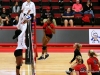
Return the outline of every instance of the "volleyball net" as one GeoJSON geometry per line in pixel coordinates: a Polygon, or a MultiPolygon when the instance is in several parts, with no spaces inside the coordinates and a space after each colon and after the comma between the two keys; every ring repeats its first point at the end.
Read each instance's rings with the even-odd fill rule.
{"type": "Polygon", "coordinates": [[[33,25],[34,23],[34,28],[32,31],[32,25],[30,21],[29,21],[27,25],[26,36],[26,41],[27,49],[25,53],[25,64],[28,65],[28,75],[35,75],[35,66],[37,54],[37,50],[36,37],[36,24],[34,21],[33,25]]]}

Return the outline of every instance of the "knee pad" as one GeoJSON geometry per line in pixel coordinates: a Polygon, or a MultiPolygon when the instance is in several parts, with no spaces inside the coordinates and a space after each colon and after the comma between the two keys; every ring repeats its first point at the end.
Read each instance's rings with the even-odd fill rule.
{"type": "Polygon", "coordinates": [[[20,69],[20,66],[16,66],[16,69],[20,69]]]}
{"type": "Polygon", "coordinates": [[[48,46],[42,46],[42,50],[45,50],[47,47],[48,46]]]}
{"type": "Polygon", "coordinates": [[[73,72],[72,71],[75,69],[70,68],[69,67],[69,71],[73,72]]]}

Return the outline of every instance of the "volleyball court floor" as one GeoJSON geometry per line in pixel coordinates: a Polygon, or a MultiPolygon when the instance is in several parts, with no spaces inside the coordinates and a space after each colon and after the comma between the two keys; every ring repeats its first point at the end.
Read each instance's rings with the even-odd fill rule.
{"type": "MultiPolygon", "coordinates": [[[[71,47],[67,48],[68,47],[49,47],[48,50],[50,56],[46,59],[44,60],[38,60],[37,59],[35,68],[36,72],[36,75],[66,75],[65,71],[69,69],[68,68],[72,65],[70,64],[69,63],[73,56],[73,51],[75,50],[71,47]]],[[[15,48],[13,47],[11,47],[7,48],[9,47],[2,48],[1,46],[0,51],[0,75],[16,75],[15,71],[16,61],[15,63],[15,58],[13,54],[13,52],[15,48]]],[[[94,51],[99,54],[100,54],[100,47],[91,48],[92,47],[85,47],[87,48],[82,48],[81,50],[83,58],[85,62],[86,65],[86,61],[88,58],[87,50],[88,51],[90,49],[96,50],[94,51]]],[[[24,64],[24,60],[23,62],[23,65],[21,69],[21,75],[32,75],[28,73],[29,68],[24,64]]],[[[42,55],[41,54],[41,48],[38,48],[38,56],[42,55]]],[[[100,59],[100,55],[98,58],[100,59]]],[[[90,73],[89,75],[91,75],[90,73]]]]}

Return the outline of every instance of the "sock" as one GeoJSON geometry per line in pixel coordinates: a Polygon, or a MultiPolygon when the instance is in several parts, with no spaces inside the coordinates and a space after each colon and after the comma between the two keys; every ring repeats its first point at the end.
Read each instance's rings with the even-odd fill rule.
{"type": "Polygon", "coordinates": [[[40,55],[43,57],[44,57],[44,54],[40,55]]]}
{"type": "Polygon", "coordinates": [[[46,55],[48,55],[47,51],[45,54],[46,55]]]}

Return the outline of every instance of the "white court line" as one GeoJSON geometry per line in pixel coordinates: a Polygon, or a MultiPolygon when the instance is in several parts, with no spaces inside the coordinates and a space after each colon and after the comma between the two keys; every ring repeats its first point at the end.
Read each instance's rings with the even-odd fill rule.
{"type": "Polygon", "coordinates": [[[28,75],[30,75],[29,72],[30,71],[29,64],[28,66],[28,75]]]}
{"type": "MultiPolygon", "coordinates": [[[[35,74],[37,72],[70,72],[67,70],[35,70],[35,74]]],[[[2,72],[15,72],[13,71],[17,72],[14,70],[0,70],[2,72]]],[[[28,72],[25,70],[21,70],[21,72],[28,72]]],[[[33,72],[30,70],[29,70],[29,71],[33,72]]],[[[75,72],[77,71],[72,71],[75,72]]],[[[83,71],[82,70],[82,72],[83,72],[83,71]]],[[[86,72],[87,72],[87,71],[86,70],[86,72]]],[[[91,72],[91,71],[90,70],[90,72],[91,72]]],[[[97,72],[98,72],[98,71],[97,70],[97,72]]],[[[29,73],[29,75],[30,75],[30,74],[29,73]]]]}
{"type": "MultiPolygon", "coordinates": [[[[67,70],[65,70],[34,70],[37,72],[63,72],[67,70]]],[[[15,70],[0,70],[0,72],[4,72],[2,71],[8,72],[17,71],[15,70]]],[[[31,71],[33,70],[21,70],[21,72],[24,72],[31,71]]]]}

